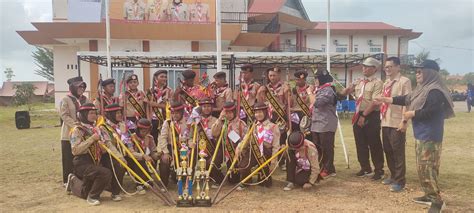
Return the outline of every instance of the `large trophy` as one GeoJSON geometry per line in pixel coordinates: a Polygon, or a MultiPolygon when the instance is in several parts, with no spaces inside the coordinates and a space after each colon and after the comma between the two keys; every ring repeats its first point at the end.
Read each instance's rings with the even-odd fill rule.
{"type": "Polygon", "coordinates": [[[181,141],[181,148],[179,151],[179,156],[181,161],[179,163],[180,166],[178,167],[176,172],[178,179],[178,194],[177,207],[192,207],[193,205],[192,188],[193,190],[192,183],[192,168],[188,164],[188,155],[189,149],[185,142],[181,141]]]}
{"type": "Polygon", "coordinates": [[[195,204],[196,206],[205,207],[209,207],[212,205],[211,200],[209,194],[209,173],[206,167],[206,161],[205,157],[207,157],[207,154],[205,153],[206,145],[206,141],[202,139],[199,142],[199,156],[200,158],[198,162],[198,168],[199,168],[195,173],[196,189],[198,193],[196,197],[195,198],[195,204]]]}

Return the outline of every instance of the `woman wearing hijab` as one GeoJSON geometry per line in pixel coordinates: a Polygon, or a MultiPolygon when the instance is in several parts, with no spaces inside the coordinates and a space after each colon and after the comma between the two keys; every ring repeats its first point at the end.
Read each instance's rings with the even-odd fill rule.
{"type": "Polygon", "coordinates": [[[444,125],[444,120],[454,116],[453,103],[448,89],[443,82],[439,73],[440,67],[434,60],[425,60],[421,65],[417,66],[416,75],[417,86],[414,91],[404,96],[376,98],[376,101],[400,105],[407,106],[407,110],[404,114],[403,123],[407,126],[407,121],[411,119],[413,124],[413,130],[416,143],[416,161],[418,174],[422,188],[425,194],[424,196],[412,199],[414,202],[431,206],[429,212],[439,212],[444,208],[445,204],[440,195],[440,190],[438,186],[438,178],[442,145],[444,125]]]}
{"type": "Polygon", "coordinates": [[[316,79],[320,85],[316,88],[315,95],[315,99],[312,108],[313,108],[311,129],[312,135],[312,139],[316,146],[320,154],[320,158],[321,177],[331,177],[336,175],[336,172],[334,164],[334,149],[335,133],[338,121],[336,113],[336,109],[337,99],[335,89],[332,85],[333,79],[327,70],[319,70],[316,74],[316,79]]]}

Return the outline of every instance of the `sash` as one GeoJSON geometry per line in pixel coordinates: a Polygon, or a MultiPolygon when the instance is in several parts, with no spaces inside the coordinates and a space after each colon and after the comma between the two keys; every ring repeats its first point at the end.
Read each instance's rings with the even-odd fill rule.
{"type": "MultiPolygon", "coordinates": [[[[164,119],[163,115],[158,107],[152,107],[153,112],[154,112],[158,119],[159,123],[158,128],[161,129],[160,127],[162,123],[163,125],[164,119]]],[[[148,89],[147,92],[146,96],[149,101],[156,101],[152,94],[150,89],[148,89]]]]}
{"type": "MultiPolygon", "coordinates": [[[[251,149],[253,154],[256,159],[259,166],[263,165],[266,161],[265,157],[264,157],[260,151],[258,144],[258,141],[254,134],[252,132],[252,140],[250,144],[251,149]]],[[[270,168],[268,163],[261,171],[261,172],[265,178],[268,175],[265,173],[265,169],[269,169],[267,170],[270,171],[270,168]]],[[[265,143],[264,141],[263,143],[265,143]]]]}
{"type": "MultiPolygon", "coordinates": [[[[95,165],[98,165],[100,161],[101,157],[101,150],[97,143],[94,143],[88,147],[88,152],[93,161],[95,165]]],[[[89,135],[91,136],[89,132],[84,127],[80,126],[78,126],[74,127],[80,129],[83,133],[83,135],[82,140],[84,141],[86,140],[86,136],[89,135]]]]}
{"type": "Polygon", "coordinates": [[[273,108],[280,119],[286,122],[288,122],[288,118],[287,118],[285,110],[282,108],[274,96],[270,91],[268,87],[268,86],[265,85],[266,89],[265,96],[269,102],[272,107],[273,108]]]}
{"type": "Polygon", "coordinates": [[[298,105],[302,110],[304,114],[308,117],[310,117],[310,112],[309,108],[306,104],[302,99],[298,93],[296,96],[296,101],[298,105]]]}
{"type": "Polygon", "coordinates": [[[254,111],[252,107],[250,106],[248,102],[243,95],[242,92],[238,92],[240,93],[240,97],[241,103],[243,107],[245,114],[246,112],[247,118],[247,123],[252,122],[252,116],[254,115],[254,111]]]}
{"type": "Polygon", "coordinates": [[[205,151],[210,155],[212,155],[215,151],[215,147],[213,143],[208,138],[203,126],[202,127],[202,123],[199,122],[198,131],[199,139],[201,140],[205,140],[206,142],[206,147],[205,151]]]}
{"type": "MultiPolygon", "coordinates": [[[[118,132],[109,125],[105,123],[100,126],[102,126],[106,129],[108,133],[111,140],[112,142],[112,140],[116,140],[114,136],[115,135],[113,134],[118,132]]],[[[118,141],[116,141],[116,144],[114,144],[118,151],[124,156],[128,155],[127,154],[121,147],[118,141]]],[[[117,134],[119,137],[121,136],[117,134]]],[[[124,144],[125,146],[125,143],[124,144]]]]}
{"type": "Polygon", "coordinates": [[[181,94],[182,97],[185,101],[194,106],[196,106],[196,99],[190,96],[187,92],[183,90],[181,94]]]}
{"type": "Polygon", "coordinates": [[[146,118],[146,113],[132,94],[128,95],[128,100],[132,105],[133,107],[139,114],[142,118],[146,118]]]}

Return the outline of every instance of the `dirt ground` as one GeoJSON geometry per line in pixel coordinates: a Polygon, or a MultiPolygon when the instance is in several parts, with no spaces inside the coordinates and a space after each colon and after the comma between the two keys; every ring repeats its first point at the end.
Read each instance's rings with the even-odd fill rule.
{"type": "MultiPolygon", "coordinates": [[[[244,191],[236,191],[217,205],[207,208],[187,208],[165,207],[162,201],[149,192],[145,195],[125,196],[123,202],[111,202],[109,193],[105,192],[101,196],[102,205],[91,207],[82,199],[66,194],[61,182],[61,158],[59,138],[60,128],[51,126],[57,122],[57,117],[54,113],[33,117],[33,126],[47,126],[45,128],[17,130],[12,119],[14,108],[0,108],[0,185],[2,193],[0,195],[0,212],[26,211],[31,212],[142,212],[180,212],[184,211],[203,212],[311,212],[315,211],[332,212],[427,212],[428,206],[412,203],[411,198],[423,195],[419,187],[414,161],[414,142],[411,131],[407,134],[407,185],[405,191],[398,193],[391,193],[388,187],[367,178],[354,177],[359,168],[356,157],[352,132],[348,120],[343,120],[343,132],[350,159],[350,169],[345,165],[340,139],[336,137],[336,162],[337,176],[323,181],[308,191],[304,191],[300,188],[287,192],[283,192],[285,173],[279,170],[275,174],[273,188],[253,186],[244,191]]],[[[459,110],[456,118],[447,121],[441,164],[440,186],[443,191],[442,196],[447,201],[447,212],[474,212],[474,174],[473,127],[474,114],[465,113],[463,107],[458,106],[459,110]]],[[[128,190],[133,188],[129,177],[125,177],[128,190]]],[[[176,186],[169,188],[176,195],[176,186]]],[[[232,187],[228,185],[222,192],[228,191],[232,187]]],[[[216,191],[211,190],[211,197],[216,191]]]]}

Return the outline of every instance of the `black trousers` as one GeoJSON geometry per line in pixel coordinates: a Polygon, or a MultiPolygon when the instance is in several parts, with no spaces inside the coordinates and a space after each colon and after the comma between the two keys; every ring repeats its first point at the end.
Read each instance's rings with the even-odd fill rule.
{"type": "Polygon", "coordinates": [[[63,178],[63,183],[67,183],[68,180],[67,179],[69,174],[72,173],[73,173],[73,158],[70,141],[66,140],[61,140],[61,146],[62,158],[63,178]]]}
{"type": "Polygon", "coordinates": [[[161,130],[161,128],[158,128],[162,126],[161,122],[158,121],[160,120],[157,120],[153,119],[152,122],[152,128],[150,132],[153,137],[155,144],[156,146],[157,144],[157,142],[158,136],[161,130]]]}
{"type": "Polygon", "coordinates": [[[356,122],[353,126],[354,138],[355,138],[357,154],[358,160],[360,164],[361,169],[370,173],[372,170],[369,160],[370,157],[375,168],[374,171],[378,174],[383,174],[383,169],[384,161],[382,144],[380,136],[381,126],[380,115],[380,111],[374,111],[366,117],[366,123],[363,127],[359,127],[356,122]]]}
{"type": "Polygon", "coordinates": [[[395,183],[403,185],[406,183],[405,176],[406,170],[405,155],[406,133],[398,131],[396,128],[387,127],[383,127],[382,130],[383,148],[384,150],[388,168],[389,168],[391,174],[391,178],[395,183]]]}
{"type": "Polygon", "coordinates": [[[320,166],[321,170],[326,170],[328,174],[335,173],[336,171],[334,164],[334,150],[335,136],[335,132],[326,132],[322,133],[312,132],[312,137],[314,145],[315,144],[319,154],[319,158],[320,166]]]}
{"type": "Polygon", "coordinates": [[[73,161],[74,167],[74,173],[77,178],[73,178],[71,185],[72,193],[77,196],[86,199],[88,196],[94,199],[99,199],[100,195],[104,190],[110,183],[113,174],[110,170],[106,168],[101,165],[96,165],[88,154],[83,155],[75,156],[73,161]]]}

